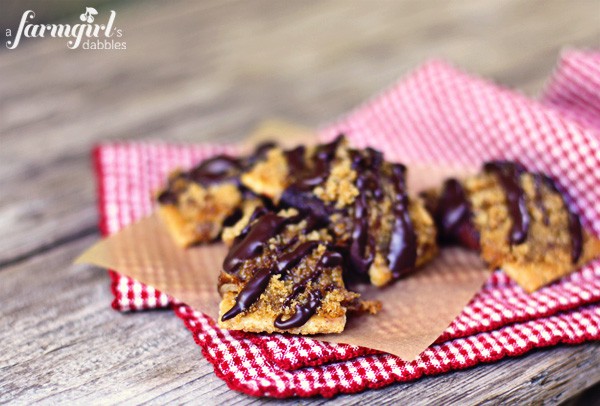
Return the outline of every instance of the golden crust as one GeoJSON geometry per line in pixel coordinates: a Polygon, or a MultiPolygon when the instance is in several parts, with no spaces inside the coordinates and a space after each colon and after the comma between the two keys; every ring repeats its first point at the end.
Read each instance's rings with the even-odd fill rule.
{"type": "Polygon", "coordinates": [[[257,194],[265,196],[277,203],[288,184],[288,166],[283,151],[279,148],[273,148],[266,154],[266,159],[256,164],[252,169],[241,176],[241,183],[257,194]]]}
{"type": "MultiPolygon", "coordinates": [[[[412,199],[409,203],[409,212],[413,225],[417,242],[417,250],[416,267],[418,268],[423,266],[435,258],[438,254],[437,235],[435,224],[431,216],[420,199],[412,199]]],[[[381,251],[377,251],[373,263],[369,269],[369,277],[370,281],[374,286],[381,287],[386,285],[394,279],[388,264],[381,251]]]]}
{"type": "Polygon", "coordinates": [[[345,327],[346,321],[346,317],[345,313],[335,317],[331,317],[317,313],[310,318],[305,324],[300,327],[283,330],[278,329],[274,327],[274,322],[277,316],[276,312],[246,312],[226,321],[221,320],[222,315],[230,309],[234,304],[237,293],[232,292],[228,292],[224,294],[219,306],[219,316],[218,323],[219,327],[234,330],[242,330],[247,332],[286,333],[308,335],[316,334],[341,333],[345,327]]]}
{"type": "MultiPolygon", "coordinates": [[[[319,200],[315,206],[322,204],[338,212],[340,222],[332,219],[331,226],[307,231],[307,220],[295,220],[276,235],[262,244],[262,252],[227,270],[232,274],[222,271],[219,277],[219,291],[222,296],[219,320],[220,327],[256,332],[282,332],[275,325],[283,326],[290,317],[315,313],[301,326],[284,330],[296,334],[334,333],[343,331],[347,310],[375,313],[380,309],[380,303],[359,300],[360,295],[346,290],[342,274],[343,259],[339,258],[339,264],[330,268],[320,268],[319,262],[326,252],[339,257],[339,253],[329,247],[332,242],[343,244],[351,240],[357,210],[364,210],[368,215],[369,242],[365,256],[374,255],[375,261],[368,272],[372,283],[377,286],[384,286],[398,276],[389,269],[387,258],[396,224],[397,210],[404,210],[406,196],[398,184],[399,167],[384,161],[381,154],[373,150],[358,151],[350,149],[345,140],[339,140],[334,149],[305,148],[305,165],[297,165],[295,160],[303,158],[293,154],[294,163],[310,179],[314,172],[323,174],[318,185],[311,190],[302,189],[301,193],[308,194],[307,204],[319,200]],[[264,274],[265,270],[273,270],[283,251],[291,252],[300,245],[312,241],[320,243],[284,273],[264,274]],[[244,287],[261,297],[252,296],[252,304],[245,302],[249,296],[239,296],[244,287]],[[326,171],[313,158],[316,153],[322,161],[324,153],[329,163],[326,171]],[[313,300],[318,300],[318,307],[305,308],[313,300]],[[367,173],[359,179],[360,174],[356,168],[363,168],[367,173]],[[230,311],[229,320],[222,321],[223,314],[230,311]],[[251,281],[261,283],[259,292],[256,285],[248,285],[251,281]],[[355,199],[362,192],[366,194],[360,202],[355,199]],[[357,184],[365,185],[365,191],[358,191],[357,184]],[[263,282],[266,274],[269,278],[266,288],[263,282]],[[303,309],[311,313],[297,313],[296,309],[303,309]],[[373,172],[368,171],[372,163],[373,172]]],[[[186,184],[187,177],[175,175],[170,184],[177,193],[177,204],[162,205],[161,212],[177,241],[185,246],[220,235],[224,242],[231,246],[249,222],[255,209],[263,204],[259,198],[243,200],[235,183],[217,185],[207,188],[195,183],[186,184]],[[230,213],[239,208],[243,214],[237,223],[222,230],[223,213],[230,213]],[[228,188],[229,195],[221,201],[217,195],[228,195],[220,191],[228,188]]],[[[287,159],[293,155],[274,147],[258,162],[239,176],[240,182],[252,192],[269,198],[277,205],[284,191],[296,178],[290,172],[287,159]]],[[[433,258],[437,252],[435,224],[420,199],[409,199],[407,209],[413,225],[416,238],[416,266],[422,266],[433,258]]],[[[290,217],[299,213],[297,209],[278,212],[277,216],[290,217]]],[[[292,325],[301,319],[295,318],[287,324],[292,325]]],[[[411,264],[401,265],[409,268],[411,264]]]]}
{"type": "Polygon", "coordinates": [[[323,186],[315,187],[313,193],[322,200],[329,203],[335,203],[335,207],[339,209],[352,204],[359,193],[359,189],[354,185],[357,175],[356,171],[351,168],[352,163],[347,148],[338,148],[336,156],[336,161],[332,168],[330,173],[323,186]]]}
{"type": "Polygon", "coordinates": [[[437,232],[434,221],[430,214],[426,209],[423,200],[415,198],[410,201],[409,206],[409,211],[417,239],[417,253],[416,266],[421,267],[434,259],[438,255],[437,236],[437,232]]]}
{"type": "MultiPolygon", "coordinates": [[[[315,230],[307,233],[305,219],[298,222],[289,224],[278,234],[268,240],[263,251],[260,255],[247,260],[232,274],[222,271],[219,276],[218,285],[222,300],[220,306],[219,323],[221,327],[252,332],[287,332],[298,334],[337,333],[343,330],[345,323],[347,310],[376,311],[376,303],[360,303],[359,294],[346,290],[342,275],[342,264],[329,268],[322,268],[317,277],[313,276],[323,255],[328,251],[326,244],[330,237],[325,229],[315,230]],[[311,251],[304,255],[300,261],[285,272],[285,277],[275,273],[271,274],[266,287],[248,309],[225,321],[220,320],[224,314],[234,307],[238,295],[260,270],[272,268],[282,246],[288,247],[286,252],[290,252],[300,245],[312,241],[319,243],[311,251]],[[283,330],[276,328],[274,322],[279,315],[286,319],[296,313],[297,306],[305,306],[311,295],[318,292],[322,297],[316,312],[301,326],[283,330]],[[298,286],[304,287],[297,291],[298,286]]],[[[299,214],[295,209],[281,210],[277,216],[289,218],[299,214]]]]}
{"type": "Polygon", "coordinates": [[[180,246],[185,247],[198,243],[212,241],[218,237],[222,229],[223,222],[240,206],[242,198],[241,194],[235,185],[230,183],[206,187],[191,182],[179,196],[177,205],[173,204],[163,204],[159,206],[159,213],[174,239],[180,246]]]}
{"type": "Polygon", "coordinates": [[[577,264],[572,264],[571,251],[571,237],[569,233],[569,216],[561,195],[544,184],[539,185],[539,195],[532,175],[524,172],[520,177],[521,186],[525,193],[527,208],[530,218],[529,231],[526,239],[522,244],[510,245],[508,236],[513,222],[508,210],[505,194],[497,178],[493,174],[483,173],[466,180],[464,184],[473,212],[474,224],[480,234],[481,256],[492,269],[501,268],[514,280],[527,291],[532,292],[570,273],[591,260],[600,255],[600,241],[584,231],[584,244],[582,254],[577,264]]]}
{"type": "Polygon", "coordinates": [[[545,258],[547,260],[528,263],[515,261],[502,263],[502,268],[507,274],[525,290],[530,293],[563,277],[569,274],[574,270],[584,265],[594,259],[600,256],[600,241],[589,234],[590,233],[584,233],[584,244],[581,257],[577,264],[572,264],[570,260],[554,261],[552,256],[545,258]]]}
{"type": "Polygon", "coordinates": [[[187,226],[188,224],[175,205],[161,205],[159,208],[159,214],[164,223],[167,227],[171,235],[178,245],[182,247],[188,247],[201,239],[193,229],[187,226]]]}
{"type": "Polygon", "coordinates": [[[251,199],[243,202],[242,205],[242,216],[236,223],[231,226],[224,228],[221,237],[222,240],[226,245],[231,246],[235,238],[242,232],[244,228],[248,223],[252,215],[257,208],[262,206],[264,204],[258,199],[251,199]]]}
{"type": "MultiPolygon", "coordinates": [[[[324,202],[334,205],[336,209],[351,208],[359,192],[355,184],[358,173],[352,168],[351,150],[346,140],[342,140],[336,150],[329,174],[323,184],[314,188],[312,193],[324,202]]],[[[385,196],[382,201],[370,203],[371,226],[378,229],[377,235],[378,245],[374,263],[369,271],[372,283],[377,286],[383,286],[393,279],[384,254],[387,249],[394,222],[391,196],[395,193],[391,182],[384,181],[385,196]]],[[[288,169],[284,152],[280,149],[274,149],[268,152],[267,157],[250,171],[242,176],[242,182],[255,193],[275,198],[276,203],[289,183],[288,169]]],[[[433,259],[438,253],[436,229],[434,222],[421,199],[413,198],[409,202],[409,211],[417,239],[417,257],[416,266],[421,267],[433,259]]],[[[351,231],[350,217],[334,214],[332,218],[332,231],[340,240],[349,240],[351,231]]],[[[382,176],[388,178],[390,169],[389,164],[385,162],[382,176]]],[[[307,149],[306,156],[311,157],[317,149],[313,147],[307,149]]],[[[306,165],[313,164],[309,158],[306,165]]],[[[227,231],[227,238],[231,237],[227,231]]],[[[240,221],[245,225],[246,221],[240,221]]]]}
{"type": "Polygon", "coordinates": [[[369,275],[369,279],[371,283],[375,286],[380,287],[385,286],[393,280],[393,275],[387,263],[387,261],[380,252],[376,252],[374,260],[368,271],[369,275]]]}

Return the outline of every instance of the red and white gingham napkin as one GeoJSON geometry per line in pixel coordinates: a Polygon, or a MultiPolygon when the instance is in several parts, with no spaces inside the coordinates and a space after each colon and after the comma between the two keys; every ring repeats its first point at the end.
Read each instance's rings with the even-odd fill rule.
{"type": "MultiPolygon", "coordinates": [[[[171,307],[191,332],[206,358],[214,365],[215,373],[232,388],[251,395],[280,397],[321,395],[332,396],[338,393],[350,393],[450,371],[525,353],[531,349],[564,343],[571,344],[600,339],[600,260],[533,294],[526,294],[500,271],[494,273],[483,288],[434,344],[411,363],[394,356],[355,346],[325,343],[302,337],[257,335],[222,330],[208,317],[152,288],[110,271],[114,296],[113,308],[122,311],[171,307]]],[[[321,129],[320,134],[325,141],[343,131],[357,147],[370,145],[385,151],[387,157],[407,163],[445,163],[479,165],[482,161],[495,158],[518,159],[530,168],[546,172],[561,180],[561,187],[569,194],[571,207],[582,216],[583,224],[600,236],[600,53],[571,51],[564,54],[541,102],[533,101],[519,94],[469,76],[441,62],[430,62],[332,125],[321,129]]],[[[171,169],[178,166],[188,167],[208,156],[223,152],[236,153],[232,146],[196,146],[159,143],[130,142],[98,145],[94,153],[99,189],[100,226],[103,234],[108,235],[152,211],[151,192],[160,186],[171,169]]]]}

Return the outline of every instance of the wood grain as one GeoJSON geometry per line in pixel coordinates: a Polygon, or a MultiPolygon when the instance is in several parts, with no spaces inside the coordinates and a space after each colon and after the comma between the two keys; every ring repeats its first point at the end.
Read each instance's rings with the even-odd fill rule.
{"type": "MultiPolygon", "coordinates": [[[[111,310],[107,276],[95,269],[69,266],[71,259],[97,238],[94,182],[89,163],[89,149],[98,141],[125,139],[160,139],[191,142],[239,140],[263,118],[280,117],[314,127],[331,120],[390,84],[428,58],[446,58],[462,68],[534,96],[539,93],[563,46],[600,47],[600,4],[597,0],[551,1],[332,1],[278,2],[261,0],[250,2],[192,1],[107,3],[118,12],[117,24],[124,29],[127,51],[70,51],[61,39],[31,39],[12,52],[0,46],[0,229],[0,289],[3,350],[0,354],[0,402],[91,402],[249,404],[259,401],[229,390],[214,374],[180,321],[167,311],[122,316],[111,310]]],[[[523,357],[357,395],[337,397],[333,403],[354,404],[370,402],[435,403],[562,402],[600,380],[600,369],[590,361],[600,358],[599,344],[589,344],[538,351],[523,357]]],[[[36,7],[35,1],[22,1],[23,10],[36,7]]]]}
{"type": "MultiPolygon", "coordinates": [[[[0,403],[17,401],[24,403],[43,401],[50,403],[69,402],[88,403],[101,399],[105,403],[196,403],[201,398],[213,404],[251,404],[255,399],[232,391],[216,376],[181,321],[165,310],[135,314],[118,314],[108,307],[111,297],[105,272],[97,268],[69,266],[71,260],[96,238],[91,236],[67,244],[3,270],[0,291],[3,302],[0,313],[3,324],[0,335],[4,348],[0,353],[0,403]]],[[[524,403],[545,399],[551,403],[564,401],[597,381],[600,376],[600,343],[562,347],[538,351],[525,356],[448,374],[355,395],[338,396],[333,403],[344,405],[400,401],[407,404],[500,403],[518,400],[524,403]]],[[[304,403],[323,403],[318,398],[304,403]]]]}

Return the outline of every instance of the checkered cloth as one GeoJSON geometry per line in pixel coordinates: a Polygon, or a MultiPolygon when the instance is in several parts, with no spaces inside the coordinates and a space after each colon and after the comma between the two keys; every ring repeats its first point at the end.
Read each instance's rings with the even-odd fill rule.
{"type": "MultiPolygon", "coordinates": [[[[182,319],[218,375],[232,388],[251,395],[277,397],[331,395],[350,393],[459,369],[522,354],[532,349],[564,343],[571,344],[600,339],[600,260],[561,280],[532,294],[526,294],[501,271],[495,272],[482,289],[433,345],[412,362],[405,362],[394,356],[355,346],[320,342],[309,338],[278,335],[269,336],[222,330],[208,317],[166,295],[115,272],[110,272],[115,310],[130,311],[170,307],[182,319]]],[[[441,62],[430,62],[382,93],[331,125],[320,130],[321,139],[326,140],[343,131],[356,146],[371,145],[385,151],[388,157],[407,163],[445,163],[479,165],[482,161],[495,158],[518,159],[530,168],[548,173],[559,179],[573,210],[582,216],[583,225],[600,236],[600,53],[571,51],[564,54],[540,102],[464,74],[441,62]]],[[[222,152],[236,153],[233,146],[195,146],[158,143],[133,142],[101,145],[93,151],[99,188],[100,227],[107,236],[152,211],[151,193],[162,184],[169,170],[177,166],[189,167],[203,158],[222,152]]]]}

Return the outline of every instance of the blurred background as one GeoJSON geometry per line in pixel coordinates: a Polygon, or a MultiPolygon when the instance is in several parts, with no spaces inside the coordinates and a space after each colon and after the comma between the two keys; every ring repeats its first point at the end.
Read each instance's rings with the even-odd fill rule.
{"type": "MultiPolygon", "coordinates": [[[[458,67],[533,96],[540,92],[564,47],[597,48],[600,44],[600,0],[413,0],[391,1],[329,0],[282,1],[264,0],[240,1],[164,1],[64,0],[36,1],[0,0],[0,32],[5,36],[0,51],[0,173],[12,193],[0,195],[2,226],[25,237],[35,225],[46,245],[69,237],[83,226],[95,231],[94,185],[89,162],[89,151],[95,143],[108,140],[155,139],[195,142],[239,140],[264,118],[279,117],[311,127],[327,123],[354,107],[431,58],[446,59],[458,67]],[[34,10],[33,24],[78,24],[87,7],[96,9],[95,23],[106,24],[114,9],[113,29],[120,29],[125,49],[69,49],[66,38],[24,38],[14,50],[6,47],[8,29],[15,40],[24,11],[34,10]]],[[[38,249],[41,242],[30,238],[21,241],[15,238],[0,245],[0,264],[38,249]]]]}
{"type": "Polygon", "coordinates": [[[380,0],[230,1],[0,0],[0,234],[8,236],[0,241],[0,296],[13,306],[2,309],[13,327],[2,338],[9,348],[5,360],[21,372],[21,402],[28,403],[73,384],[70,375],[89,361],[95,367],[81,374],[87,381],[76,388],[93,396],[103,387],[107,394],[118,370],[127,381],[161,379],[168,383],[205,376],[198,385],[213,377],[210,367],[202,361],[190,371],[176,372],[196,347],[175,319],[156,314],[117,319],[109,309],[110,295],[104,273],[74,272],[71,259],[98,238],[95,188],[89,153],[95,143],[108,140],[149,139],[194,142],[239,140],[264,118],[280,117],[312,128],[335,119],[430,58],[446,59],[458,67],[534,97],[541,91],[563,48],[598,48],[600,44],[600,0],[380,0]],[[34,10],[33,24],[78,24],[87,7],[95,8],[95,23],[106,24],[113,9],[115,13],[113,28],[121,31],[125,49],[68,49],[66,38],[24,38],[15,49],[7,49],[6,42],[15,39],[24,11],[34,10]],[[65,344],[64,362],[34,356],[43,342],[65,344]],[[159,377],[150,376],[157,354],[170,354],[159,360],[166,367],[159,377]],[[40,326],[39,317],[49,310],[57,317],[40,326]],[[53,386],[38,386],[51,371],[53,386]],[[128,362],[140,341],[147,347],[128,362]],[[71,343],[72,336],[98,350],[90,353],[88,345],[71,343]],[[33,293],[24,300],[19,293],[27,287],[33,293]],[[101,352],[102,362],[90,361],[101,352]],[[131,369],[112,368],[121,363],[131,369]],[[118,345],[122,352],[111,351],[118,345]]]}
{"type": "Polygon", "coordinates": [[[69,50],[61,38],[35,38],[23,41],[15,51],[0,47],[3,102],[3,133],[12,134],[16,125],[23,136],[30,135],[22,125],[30,126],[33,118],[36,133],[51,116],[54,128],[65,138],[70,134],[59,129],[73,125],[73,114],[87,123],[86,131],[76,131],[82,139],[141,137],[172,138],[188,140],[214,139],[228,140],[240,137],[254,122],[268,116],[281,116],[312,126],[331,120],[429,58],[444,58],[462,68],[533,95],[538,93],[563,47],[597,47],[600,43],[600,1],[584,0],[399,1],[215,1],[21,1],[3,0],[0,22],[4,36],[6,27],[16,28],[24,10],[36,10],[35,22],[64,22],[74,24],[87,5],[98,9],[97,21],[106,22],[109,10],[116,10],[115,25],[122,29],[127,50],[69,50]]]}

